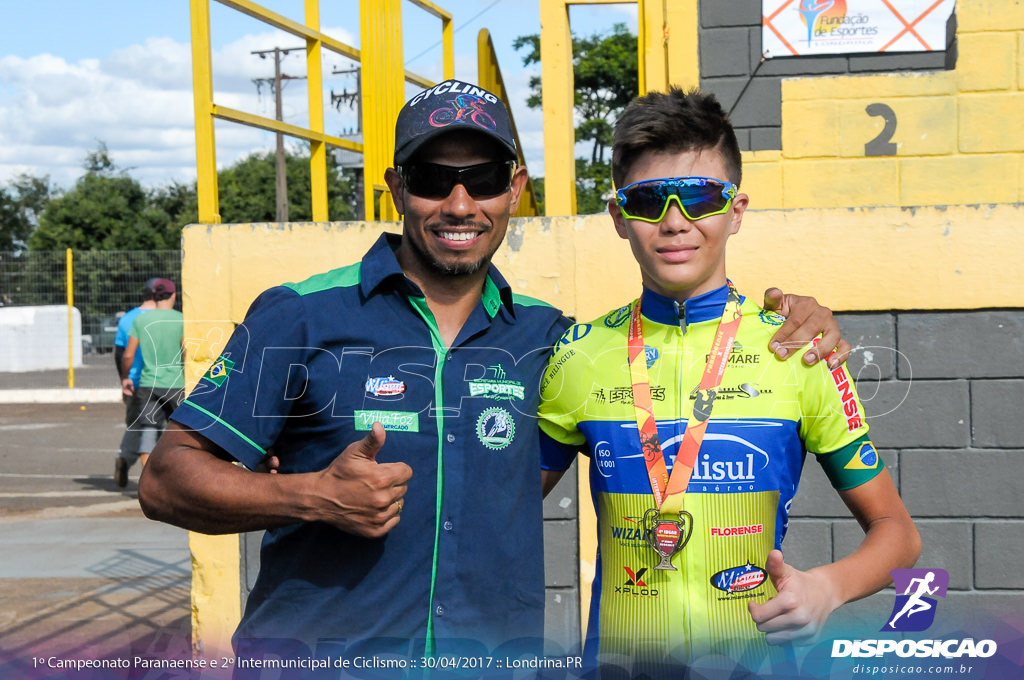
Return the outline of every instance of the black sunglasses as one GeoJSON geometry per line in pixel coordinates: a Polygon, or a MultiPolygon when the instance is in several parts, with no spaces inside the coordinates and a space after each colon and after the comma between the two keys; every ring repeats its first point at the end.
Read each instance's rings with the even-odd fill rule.
{"type": "Polygon", "coordinates": [[[457,184],[462,184],[472,198],[483,198],[496,196],[509,190],[516,163],[512,160],[483,163],[464,167],[449,166],[430,163],[417,163],[401,166],[397,168],[402,177],[407,191],[411,194],[419,197],[437,199],[447,197],[457,184]]]}

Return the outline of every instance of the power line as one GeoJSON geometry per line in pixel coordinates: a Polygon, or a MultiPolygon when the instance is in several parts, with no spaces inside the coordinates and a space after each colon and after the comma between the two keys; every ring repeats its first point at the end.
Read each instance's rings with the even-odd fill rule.
{"type": "MultiPolygon", "coordinates": [[[[458,32],[467,27],[475,20],[501,2],[503,0],[494,0],[493,2],[461,25],[453,31],[453,34],[458,32]]],[[[414,56],[406,60],[407,64],[412,62],[431,51],[443,43],[442,41],[438,41],[414,56]]]]}
{"type": "MultiPolygon", "coordinates": [[[[283,122],[282,88],[284,80],[293,79],[301,79],[305,76],[291,76],[282,74],[281,69],[282,58],[292,51],[306,50],[304,47],[290,48],[284,48],[274,47],[273,49],[252,51],[253,54],[258,56],[262,59],[266,59],[267,55],[273,54],[275,71],[273,79],[266,78],[254,79],[258,89],[263,82],[271,82],[273,87],[275,96],[275,120],[283,122]]],[[[287,222],[289,210],[287,191],[286,160],[282,132],[276,132],[275,175],[276,217],[279,222],[287,222]]]]}

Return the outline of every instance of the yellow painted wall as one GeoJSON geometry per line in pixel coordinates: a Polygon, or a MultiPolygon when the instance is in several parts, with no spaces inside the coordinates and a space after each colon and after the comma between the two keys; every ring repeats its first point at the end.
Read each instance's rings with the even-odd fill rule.
{"type": "MultiPolygon", "coordinates": [[[[741,231],[730,242],[728,264],[731,277],[744,292],[754,295],[770,285],[813,294],[837,311],[893,309],[947,309],[1024,306],[1024,270],[1019,261],[1024,249],[1024,204],[934,206],[918,208],[883,207],[747,210],[741,231]]],[[[291,224],[191,225],[184,232],[183,290],[195,379],[216,355],[232,324],[241,321],[250,303],[263,289],[357,261],[383,230],[400,231],[400,223],[295,223],[291,224]]],[[[518,292],[544,299],[580,320],[598,316],[639,292],[640,278],[626,242],[618,237],[608,216],[513,218],[506,241],[493,260],[518,292]]]]}

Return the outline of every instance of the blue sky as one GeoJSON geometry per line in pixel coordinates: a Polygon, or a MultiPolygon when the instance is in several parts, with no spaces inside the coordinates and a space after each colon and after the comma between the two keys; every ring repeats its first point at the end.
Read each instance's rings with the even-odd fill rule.
{"type": "MultiPolygon", "coordinates": [[[[148,186],[195,180],[189,4],[187,0],[34,0],[0,0],[0,185],[22,172],[49,176],[55,185],[67,188],[81,175],[85,154],[105,142],[115,163],[148,186]]],[[[476,79],[476,37],[481,27],[491,31],[532,175],[543,175],[541,113],[525,108],[529,77],[540,69],[522,67],[521,56],[510,46],[517,36],[539,32],[539,0],[434,0],[454,16],[456,78],[476,79]]],[[[252,79],[273,76],[273,63],[250,53],[274,47],[300,47],[302,42],[211,0],[215,102],[273,118],[275,101],[269,87],[258,90],[252,79]]],[[[441,79],[440,22],[408,2],[403,2],[403,34],[407,68],[432,79],[441,79]]],[[[225,165],[255,150],[273,148],[273,135],[220,121],[216,127],[218,164],[225,165]]],[[[636,4],[573,6],[570,16],[573,30],[581,34],[609,31],[615,22],[624,22],[636,31],[636,4]]],[[[359,48],[358,3],[354,0],[321,0],[321,30],[346,43],[359,48]]],[[[283,87],[285,121],[304,126],[308,121],[304,81],[296,79],[283,87]]],[[[349,69],[354,64],[325,51],[325,89],[354,90],[355,78],[329,75],[329,71],[349,69]]],[[[354,112],[325,109],[328,132],[339,135],[356,124],[354,112]]],[[[302,21],[303,0],[264,0],[261,4],[287,17],[302,21]]],[[[302,76],[305,68],[301,54],[295,52],[283,61],[284,74],[302,76]]]]}

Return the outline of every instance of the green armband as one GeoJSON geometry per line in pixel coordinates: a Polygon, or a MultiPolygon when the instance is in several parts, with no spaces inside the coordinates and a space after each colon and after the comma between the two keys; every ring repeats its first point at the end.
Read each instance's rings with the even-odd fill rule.
{"type": "Polygon", "coordinates": [[[866,435],[846,446],[836,451],[815,455],[832,485],[837,490],[848,490],[861,485],[875,477],[884,468],[884,464],[877,450],[866,435]]]}

